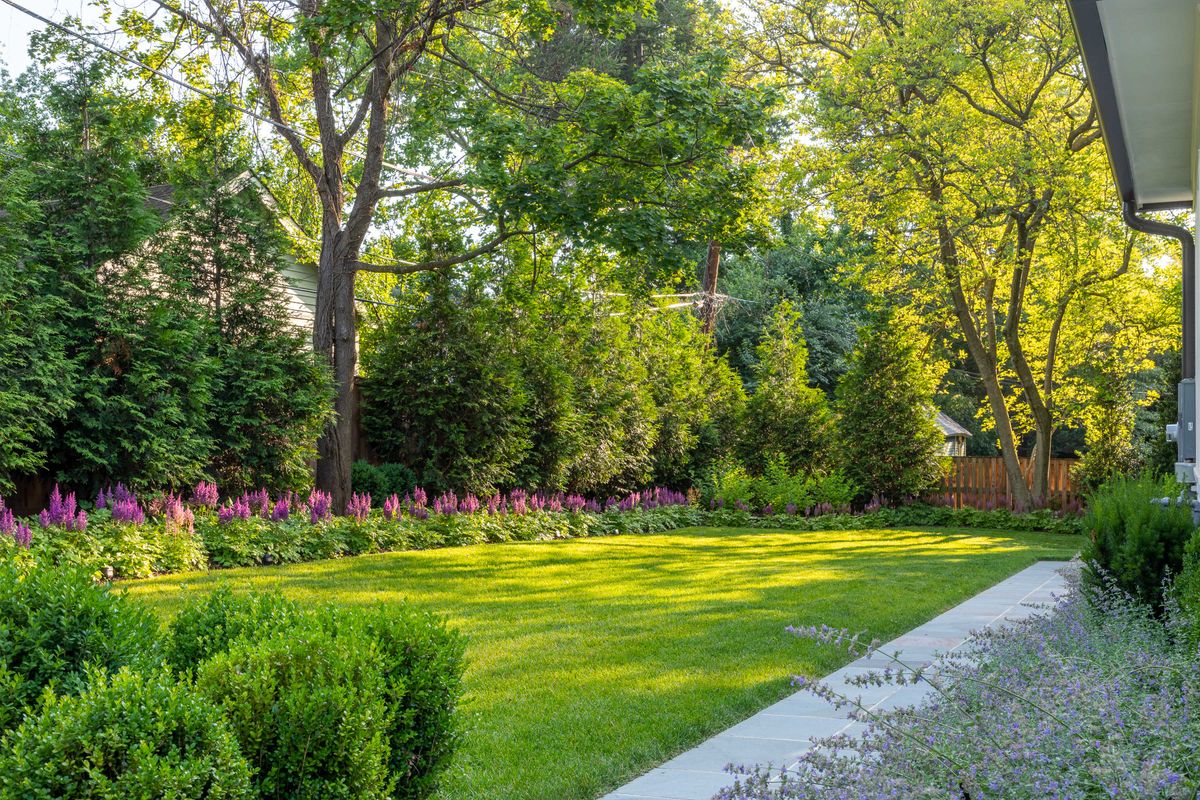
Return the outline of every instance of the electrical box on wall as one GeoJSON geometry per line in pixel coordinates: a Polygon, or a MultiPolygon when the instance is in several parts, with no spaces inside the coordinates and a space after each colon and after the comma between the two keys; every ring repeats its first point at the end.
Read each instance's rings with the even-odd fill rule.
{"type": "Polygon", "coordinates": [[[1167,439],[1176,443],[1177,449],[1176,477],[1180,482],[1188,484],[1196,483],[1196,451],[1197,447],[1196,414],[1196,388],[1194,379],[1188,378],[1178,384],[1178,424],[1167,426],[1167,439]]]}

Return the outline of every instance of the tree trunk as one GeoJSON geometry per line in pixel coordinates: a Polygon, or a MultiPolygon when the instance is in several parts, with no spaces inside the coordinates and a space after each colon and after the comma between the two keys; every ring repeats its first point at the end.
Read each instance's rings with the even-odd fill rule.
{"type": "MultiPolygon", "coordinates": [[[[963,290],[956,244],[948,224],[943,219],[938,226],[939,256],[950,289],[955,314],[973,360],[980,372],[994,420],[1007,476],[1013,495],[1012,499],[1019,511],[1032,507],[1032,495],[1021,468],[1011,421],[1000,382],[996,362],[990,355],[979,333],[963,290]]],[[[941,196],[935,194],[934,199],[940,202],[941,196]]]]}
{"type": "Polygon", "coordinates": [[[714,240],[709,240],[703,282],[704,299],[702,316],[704,333],[710,335],[714,334],[717,310],[717,288],[718,284],[721,250],[721,244],[714,240]]]}

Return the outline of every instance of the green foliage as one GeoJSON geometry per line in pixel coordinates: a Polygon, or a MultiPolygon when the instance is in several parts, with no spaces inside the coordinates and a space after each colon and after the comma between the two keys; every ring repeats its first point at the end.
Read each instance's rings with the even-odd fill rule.
{"type": "MultiPolygon", "coordinates": [[[[1094,490],[1114,477],[1135,475],[1142,467],[1142,455],[1133,436],[1138,407],[1134,389],[1134,377],[1127,369],[1127,363],[1112,346],[1096,346],[1088,363],[1080,366],[1080,371],[1088,374],[1089,403],[1085,415],[1085,448],[1073,472],[1073,478],[1088,490],[1094,490]]],[[[1173,478],[1173,467],[1167,476],[1173,478]]]]}
{"type": "Polygon", "coordinates": [[[393,463],[386,463],[376,466],[360,459],[352,465],[352,484],[354,493],[365,493],[370,495],[375,506],[380,506],[392,493],[402,498],[418,485],[415,474],[405,464],[393,463]]]}
{"type": "Polygon", "coordinates": [[[1160,356],[1157,367],[1153,373],[1153,398],[1145,411],[1138,431],[1141,449],[1145,454],[1146,468],[1156,475],[1173,477],[1178,456],[1177,443],[1167,441],[1165,434],[1166,426],[1177,423],[1179,415],[1178,398],[1178,384],[1181,378],[1182,356],[1180,348],[1175,347],[1160,356]]]}
{"type": "Polygon", "coordinates": [[[848,475],[866,495],[894,503],[906,497],[914,497],[938,484],[947,466],[943,454],[944,437],[935,421],[934,395],[937,382],[921,350],[922,338],[917,330],[892,314],[882,314],[862,332],[848,370],[837,387],[837,425],[839,457],[848,475]]]}
{"type": "MultiPolygon", "coordinates": [[[[457,708],[463,687],[465,641],[437,620],[404,607],[376,609],[353,620],[352,624],[361,625],[362,638],[373,642],[384,686],[383,693],[390,721],[387,730],[388,755],[387,762],[394,785],[392,797],[407,800],[422,800],[433,795],[459,744],[462,735],[457,708]]],[[[338,630],[339,639],[345,636],[344,630],[338,630]]]]}
{"type": "Polygon", "coordinates": [[[1195,531],[1190,504],[1176,501],[1181,489],[1172,479],[1155,478],[1145,474],[1137,478],[1117,477],[1110,480],[1090,495],[1084,526],[1091,540],[1083,553],[1085,576],[1095,583],[1107,576],[1122,590],[1158,610],[1162,609],[1164,583],[1180,574],[1184,564],[1184,550],[1195,531]]]}
{"type": "Polygon", "coordinates": [[[754,480],[753,487],[755,501],[757,506],[764,509],[769,507],[775,511],[783,512],[789,505],[793,506],[793,511],[807,509],[813,502],[812,485],[810,479],[803,475],[791,471],[784,456],[776,456],[769,461],[763,472],[762,476],[754,480]]]}
{"type": "Polygon", "coordinates": [[[233,643],[244,639],[259,640],[272,632],[288,628],[300,618],[301,612],[296,604],[277,593],[234,595],[228,587],[221,587],[198,600],[190,602],[172,619],[167,628],[163,645],[166,662],[179,673],[191,670],[215,654],[227,651],[233,643]]]}
{"type": "Polygon", "coordinates": [[[25,567],[6,560],[0,562],[0,675],[5,690],[0,696],[0,729],[14,727],[47,687],[62,695],[80,692],[86,684],[88,665],[112,671],[124,666],[142,667],[154,665],[158,652],[157,624],[143,609],[129,604],[105,586],[97,585],[88,574],[75,568],[25,567]]]}
{"type": "Polygon", "coordinates": [[[831,457],[833,421],[825,396],[820,389],[810,386],[807,370],[807,350],[800,327],[799,315],[788,301],[778,305],[757,348],[758,362],[754,368],[756,390],[747,403],[739,451],[743,461],[753,474],[761,474],[772,458],[781,456],[794,468],[808,475],[821,470],[831,457]]]}
{"type": "Polygon", "coordinates": [[[345,636],[336,639],[313,625],[295,626],[256,642],[243,640],[198,666],[195,686],[204,698],[222,710],[251,768],[254,785],[260,798],[386,798],[392,787],[387,768],[389,716],[374,643],[345,636]]]}
{"type": "Polygon", "coordinates": [[[256,797],[251,787],[249,767],[219,710],[185,683],[176,683],[164,673],[152,671],[144,675],[124,669],[110,678],[99,671],[92,672],[88,689],[78,696],[50,696],[39,711],[9,736],[0,759],[0,798],[60,798],[64,800],[155,800],[168,797],[180,800],[251,800],[256,797]]]}
{"type": "Polygon", "coordinates": [[[709,466],[700,485],[701,498],[707,505],[734,508],[740,503],[748,509],[754,500],[755,482],[740,463],[727,460],[709,466]]]}

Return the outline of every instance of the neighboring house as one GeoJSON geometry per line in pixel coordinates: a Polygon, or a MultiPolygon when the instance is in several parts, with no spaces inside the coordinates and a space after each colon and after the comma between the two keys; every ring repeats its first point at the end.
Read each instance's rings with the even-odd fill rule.
{"type": "MultiPolygon", "coordinates": [[[[280,301],[286,306],[288,318],[303,333],[311,339],[315,316],[317,283],[316,277],[317,269],[314,263],[298,260],[286,253],[277,284],[280,301]]],[[[234,195],[244,191],[252,191],[270,212],[293,244],[311,240],[288,214],[282,210],[278,201],[261,179],[251,171],[246,171],[226,182],[218,191],[234,195]]],[[[143,247],[152,248],[165,237],[175,235],[178,230],[170,221],[175,204],[173,185],[160,184],[148,187],[146,205],[165,220],[163,227],[152,236],[143,247]]]]}
{"type": "Polygon", "coordinates": [[[972,433],[943,412],[939,411],[936,415],[935,421],[945,437],[945,441],[943,454],[952,457],[963,457],[967,455],[967,439],[972,437],[972,433]]]}
{"type": "Polygon", "coordinates": [[[1185,483],[1196,483],[1196,428],[1198,398],[1195,389],[1197,341],[1195,260],[1194,217],[1184,227],[1146,218],[1144,212],[1196,209],[1200,144],[1200,43],[1197,0],[1068,0],[1126,224],[1138,232],[1177,239],[1183,247],[1183,354],[1178,423],[1167,430],[1178,446],[1176,476],[1185,483]]]}

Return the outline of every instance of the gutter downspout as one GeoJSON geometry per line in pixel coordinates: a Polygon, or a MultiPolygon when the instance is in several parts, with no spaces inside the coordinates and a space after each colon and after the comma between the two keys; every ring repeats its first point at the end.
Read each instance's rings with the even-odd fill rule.
{"type": "Polygon", "coordinates": [[[1182,296],[1183,302],[1182,325],[1181,381],[1178,388],[1178,422],[1173,437],[1177,447],[1176,478],[1187,484],[1196,484],[1197,435],[1196,421],[1200,414],[1196,390],[1196,289],[1195,262],[1196,246],[1193,234],[1186,228],[1140,217],[1133,201],[1126,198],[1122,205],[1124,222],[1132,230],[1150,235],[1173,238],[1180,242],[1182,250],[1182,296]]]}

